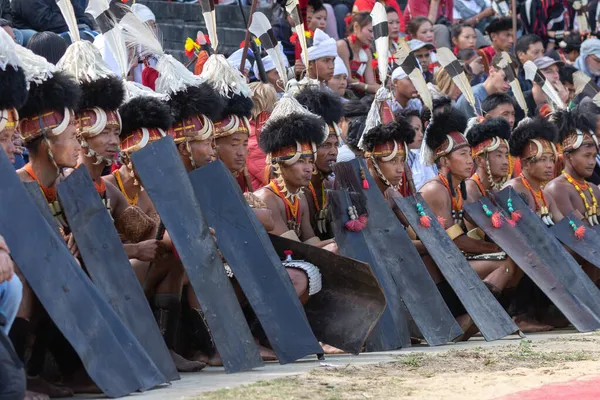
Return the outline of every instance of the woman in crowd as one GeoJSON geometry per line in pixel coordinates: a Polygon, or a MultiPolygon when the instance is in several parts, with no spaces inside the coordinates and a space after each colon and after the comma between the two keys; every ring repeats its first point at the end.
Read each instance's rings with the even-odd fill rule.
{"type": "Polygon", "coordinates": [[[428,43],[434,43],[434,37],[433,24],[428,18],[421,16],[413,18],[406,26],[406,31],[411,39],[417,39],[423,42],[428,43]]]}
{"type": "Polygon", "coordinates": [[[454,47],[454,53],[457,54],[464,49],[476,49],[477,36],[475,30],[471,24],[465,23],[461,23],[459,24],[455,24],[452,28],[452,43],[454,47]]]}

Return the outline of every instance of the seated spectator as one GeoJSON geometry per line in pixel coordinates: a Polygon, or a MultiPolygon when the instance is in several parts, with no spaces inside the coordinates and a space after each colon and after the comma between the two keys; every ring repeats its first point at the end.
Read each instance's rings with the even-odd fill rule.
{"type": "Polygon", "coordinates": [[[481,105],[481,110],[482,114],[486,119],[493,118],[503,118],[508,122],[512,130],[515,124],[515,115],[516,105],[511,96],[506,93],[494,93],[486,98],[481,105]]]}
{"type": "Polygon", "coordinates": [[[379,86],[375,80],[375,74],[372,65],[372,55],[370,49],[371,44],[374,38],[372,24],[372,20],[369,12],[361,12],[353,15],[350,25],[350,36],[337,42],[337,54],[344,60],[347,70],[352,74],[349,78],[349,85],[351,89],[361,95],[367,93],[376,93],[379,88],[379,86]]]}
{"type": "Polygon", "coordinates": [[[434,45],[430,43],[426,43],[416,39],[408,41],[408,45],[411,51],[419,62],[426,82],[433,82],[433,75],[430,71],[431,57],[431,51],[435,49],[434,45]]]}
{"type": "Polygon", "coordinates": [[[308,5],[307,10],[307,20],[308,24],[306,28],[307,29],[312,32],[315,32],[317,28],[325,31],[327,20],[327,11],[324,6],[323,2],[319,0],[311,0],[308,5]]]}
{"type": "MultiPolygon", "coordinates": [[[[39,32],[49,31],[59,34],[65,38],[69,38],[68,27],[55,0],[11,0],[11,8],[13,12],[13,23],[15,28],[22,29],[33,30],[39,32]]],[[[80,31],[82,39],[93,41],[96,34],[92,29],[94,25],[93,17],[86,13],[78,1],[71,1],[80,31]]],[[[27,43],[30,37],[24,37],[23,42],[27,43]]]]}
{"type": "Polygon", "coordinates": [[[525,78],[525,74],[522,65],[527,61],[534,61],[544,55],[544,46],[541,38],[534,34],[527,34],[519,38],[516,43],[515,50],[516,54],[519,59],[521,66],[518,72],[518,79],[522,90],[524,91],[531,90],[532,85],[530,81],[525,78]]]}
{"type": "Polygon", "coordinates": [[[344,103],[344,117],[339,125],[342,131],[342,141],[340,146],[338,149],[337,162],[342,162],[349,161],[356,158],[357,155],[361,156],[362,152],[358,148],[358,142],[364,130],[367,115],[370,107],[362,100],[355,99],[344,103]]]}
{"type": "Polygon", "coordinates": [[[494,15],[491,3],[491,0],[454,0],[453,15],[454,22],[465,22],[475,27],[479,30],[483,32],[490,21],[490,17],[494,15]]]}
{"type": "Polygon", "coordinates": [[[483,82],[487,77],[483,63],[482,58],[474,49],[467,48],[459,51],[457,55],[457,59],[462,63],[465,70],[470,80],[471,87],[483,82]]]}
{"type": "Polygon", "coordinates": [[[475,30],[471,24],[465,23],[461,23],[453,25],[452,30],[452,43],[454,47],[454,53],[457,54],[464,49],[476,49],[477,36],[475,30]]]}
{"type": "Polygon", "coordinates": [[[567,35],[563,40],[559,42],[559,51],[564,61],[571,64],[574,63],[579,56],[582,42],[581,37],[577,34],[573,34],[571,35],[567,35]]]}
{"type": "MultiPolygon", "coordinates": [[[[230,66],[239,71],[241,64],[243,52],[243,47],[234,52],[227,58],[227,62],[228,62],[230,66]]],[[[251,69],[252,69],[252,65],[248,57],[252,57],[252,53],[250,49],[248,49],[247,54],[244,65],[243,74],[247,80],[251,69]]],[[[258,71],[255,71],[255,74],[258,74],[258,71]]]]}
{"type": "Polygon", "coordinates": [[[455,107],[460,110],[469,118],[476,116],[476,114],[481,115],[481,104],[485,98],[495,93],[507,93],[510,89],[510,85],[505,79],[505,74],[502,68],[498,67],[498,64],[503,60],[500,54],[497,54],[493,59],[487,79],[482,83],[473,87],[472,89],[475,100],[476,111],[472,107],[467,101],[464,95],[461,96],[456,103],[455,107]]]}
{"type": "Polygon", "coordinates": [[[386,9],[388,24],[389,46],[389,52],[391,56],[397,51],[399,47],[399,43],[400,33],[402,29],[401,26],[401,19],[399,15],[394,7],[387,6],[386,9]]]}
{"type": "MultiPolygon", "coordinates": [[[[283,81],[280,77],[275,65],[270,55],[262,58],[263,64],[267,77],[268,83],[271,84],[278,94],[282,94],[284,92],[283,81]]],[[[287,63],[287,59],[282,53],[285,68],[290,67],[287,63]]],[[[253,66],[253,70],[258,74],[258,69],[256,61],[253,66]]]]}
{"type": "Polygon", "coordinates": [[[435,81],[435,85],[431,82],[427,84],[430,91],[434,100],[440,98],[447,98],[451,101],[456,101],[461,94],[461,92],[458,88],[454,83],[451,76],[447,73],[445,69],[439,68],[434,75],[435,81]]]}
{"type": "Polygon", "coordinates": [[[584,41],[581,46],[580,55],[576,60],[575,65],[576,68],[582,71],[593,80],[596,84],[600,84],[600,39],[592,38],[584,41]]]}
{"type": "Polygon", "coordinates": [[[334,65],[334,70],[333,77],[327,82],[327,86],[335,93],[339,94],[343,99],[346,94],[348,73],[345,64],[339,56],[335,58],[334,65]]]}
{"type": "Polygon", "coordinates": [[[410,109],[421,111],[423,107],[417,91],[409,77],[401,67],[397,67],[393,72],[391,76],[393,88],[393,98],[391,102],[391,108],[393,113],[399,113],[401,110],[410,109]]]}
{"type": "Polygon", "coordinates": [[[55,64],[59,61],[67,50],[68,44],[62,37],[55,33],[51,32],[37,32],[28,40],[27,48],[31,50],[34,53],[45,58],[49,63],[55,64]]]}
{"type": "MultiPolygon", "coordinates": [[[[561,87],[564,91],[564,88],[560,82],[559,78],[558,69],[563,63],[560,61],[555,60],[549,57],[542,57],[533,61],[535,64],[545,77],[547,81],[552,84],[561,96],[561,87]]],[[[531,117],[536,116],[541,106],[548,103],[548,101],[542,89],[538,84],[534,83],[532,89],[529,91],[523,92],[529,113],[528,116],[531,117]]],[[[567,100],[568,94],[562,93],[563,101],[567,100]]]]}
{"type": "Polygon", "coordinates": [[[422,16],[417,16],[408,22],[406,26],[406,31],[411,39],[417,39],[423,42],[428,43],[434,43],[434,36],[433,25],[431,21],[426,17],[422,16]]]}
{"type": "MultiPolygon", "coordinates": [[[[430,1],[418,0],[408,0],[404,15],[404,19],[408,29],[409,22],[419,16],[425,17],[429,20],[431,24],[444,22],[451,23],[453,19],[453,0],[434,0],[430,1]]],[[[437,42],[435,42],[436,46],[440,47],[437,42]]],[[[419,40],[426,41],[420,38],[419,38],[419,40]]]]}
{"type": "Polygon", "coordinates": [[[407,156],[407,162],[410,168],[414,185],[416,190],[419,190],[425,182],[437,176],[437,169],[435,165],[425,166],[420,157],[420,150],[423,138],[423,134],[424,130],[420,112],[417,110],[402,110],[399,115],[406,119],[415,131],[415,137],[413,142],[408,145],[409,153],[407,156]]]}
{"type": "Polygon", "coordinates": [[[578,70],[571,65],[563,64],[558,67],[559,80],[568,92],[569,94],[567,103],[573,102],[575,99],[575,87],[573,78],[573,74],[578,70]]]}
{"type": "Polygon", "coordinates": [[[540,36],[538,37],[544,38],[545,42],[558,40],[560,35],[567,29],[565,13],[567,14],[562,1],[555,0],[541,2],[533,1],[526,1],[518,2],[518,12],[524,25],[524,31],[540,36]]]}
{"type": "MultiPolygon", "coordinates": [[[[377,0],[355,0],[352,9],[352,14],[363,12],[371,12],[377,0]]],[[[402,12],[399,5],[396,0],[387,1],[383,0],[381,2],[385,7],[393,7],[399,17],[401,22],[400,30],[404,31],[404,21],[402,17],[402,12]]]]}
{"type": "Polygon", "coordinates": [[[486,72],[489,72],[488,69],[495,54],[504,51],[511,52],[514,41],[513,26],[511,17],[504,17],[502,18],[498,18],[492,21],[487,27],[486,32],[489,36],[491,41],[491,45],[478,50],[484,59],[484,66],[486,66],[486,72]]]}

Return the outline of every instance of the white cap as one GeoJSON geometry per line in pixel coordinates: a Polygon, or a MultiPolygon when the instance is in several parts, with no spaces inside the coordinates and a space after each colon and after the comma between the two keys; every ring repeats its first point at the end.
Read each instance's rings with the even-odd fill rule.
{"type": "Polygon", "coordinates": [[[334,76],[344,74],[348,77],[348,71],[344,62],[338,55],[335,59],[334,70],[334,76]]]}
{"type": "MultiPolygon", "coordinates": [[[[242,55],[243,51],[244,50],[240,48],[233,53],[227,58],[227,62],[235,69],[239,69],[241,62],[242,55]]],[[[249,71],[252,67],[250,62],[249,61],[247,56],[244,65],[245,69],[249,71]]],[[[247,53],[251,54],[250,49],[247,53]]]]}
{"type": "Polygon", "coordinates": [[[408,76],[402,68],[403,67],[397,67],[392,73],[391,77],[392,81],[395,80],[400,79],[404,79],[408,77],[408,76]]]}
{"type": "Polygon", "coordinates": [[[154,13],[145,5],[138,3],[136,3],[131,6],[131,10],[135,16],[143,22],[145,23],[149,21],[156,21],[156,19],[154,13]]]}
{"type": "Polygon", "coordinates": [[[314,35],[313,41],[313,45],[308,48],[308,57],[309,61],[311,61],[326,57],[338,57],[336,41],[320,29],[316,29],[314,35]]]}
{"type": "MultiPolygon", "coordinates": [[[[273,58],[269,55],[266,56],[262,58],[262,59],[265,71],[266,72],[276,69],[275,64],[272,59],[273,58]]],[[[278,46],[281,49],[280,52],[283,57],[282,58],[284,63],[284,67],[289,67],[289,63],[287,58],[283,52],[282,47],[278,46]]],[[[258,76],[258,68],[256,62],[254,62],[253,69],[254,73],[258,76]]]]}

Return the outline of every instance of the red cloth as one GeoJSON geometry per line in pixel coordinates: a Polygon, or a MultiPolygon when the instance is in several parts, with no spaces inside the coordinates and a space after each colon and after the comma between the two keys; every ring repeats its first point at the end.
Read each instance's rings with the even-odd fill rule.
{"type": "Polygon", "coordinates": [[[491,65],[492,64],[492,60],[496,53],[495,49],[491,46],[489,46],[479,49],[480,52],[485,55],[486,59],[487,59],[488,65],[491,65]]]}
{"type": "Polygon", "coordinates": [[[246,164],[253,189],[256,190],[266,185],[265,179],[266,159],[266,154],[258,147],[258,137],[264,123],[268,117],[268,113],[263,113],[258,116],[257,120],[250,120],[250,135],[248,143],[248,154],[246,164]]]}
{"type": "MultiPolygon", "coordinates": [[[[353,13],[361,12],[366,11],[371,12],[377,0],[355,0],[352,10],[353,13]]],[[[403,32],[405,31],[405,21],[403,17],[403,14],[401,10],[397,1],[395,0],[386,0],[388,1],[382,0],[384,1],[379,1],[385,6],[390,6],[394,8],[398,14],[401,26],[400,27],[400,31],[403,32]]]]}
{"type": "MultiPolygon", "coordinates": [[[[412,19],[417,16],[423,16],[428,17],[429,11],[430,6],[428,1],[422,0],[408,0],[408,3],[405,9],[404,18],[404,23],[407,24],[412,19]]],[[[444,16],[449,20],[447,21],[453,22],[453,0],[441,0],[439,5],[437,18],[444,16]]],[[[436,20],[431,22],[435,24],[436,20]]]]}
{"type": "Polygon", "coordinates": [[[153,90],[155,90],[155,83],[159,75],[158,71],[152,67],[146,66],[142,71],[142,85],[143,85],[153,90]]]}

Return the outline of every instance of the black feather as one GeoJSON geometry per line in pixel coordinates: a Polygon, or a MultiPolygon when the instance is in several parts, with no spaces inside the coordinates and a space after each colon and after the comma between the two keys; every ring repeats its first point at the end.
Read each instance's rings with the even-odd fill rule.
{"type": "Polygon", "coordinates": [[[266,153],[271,153],[284,147],[296,145],[296,141],[303,143],[307,143],[311,142],[317,144],[322,143],[325,133],[325,125],[322,119],[307,115],[297,113],[293,113],[288,116],[274,121],[269,121],[264,125],[259,138],[259,147],[266,153]]]}
{"type": "Polygon", "coordinates": [[[218,119],[222,119],[229,115],[235,115],[241,117],[245,117],[250,118],[252,114],[253,102],[251,98],[240,95],[233,94],[230,99],[226,99],[226,104],[221,116],[218,119]]]}
{"type": "Polygon", "coordinates": [[[389,123],[376,126],[364,134],[363,139],[363,143],[367,151],[372,151],[376,144],[381,144],[395,140],[399,143],[404,142],[408,144],[412,143],[414,141],[415,131],[405,118],[399,117],[398,119],[389,123]]]}
{"type": "Polygon", "coordinates": [[[558,134],[556,125],[541,117],[532,118],[534,119],[522,121],[513,132],[509,142],[511,155],[516,157],[520,156],[525,146],[530,139],[544,139],[552,142],[556,142],[558,134]]]}
{"type": "Polygon", "coordinates": [[[327,89],[323,89],[312,86],[308,86],[300,91],[295,97],[298,102],[313,113],[322,117],[328,125],[339,122],[344,113],[344,108],[340,96],[327,89]]]}
{"type": "Polygon", "coordinates": [[[464,132],[467,126],[467,119],[463,112],[457,109],[451,108],[435,113],[432,122],[426,127],[426,145],[431,149],[436,149],[448,138],[445,136],[452,132],[464,132]]]}
{"type": "Polygon", "coordinates": [[[164,102],[155,98],[139,96],[133,99],[121,106],[119,110],[122,122],[122,127],[121,138],[125,137],[133,131],[140,128],[159,128],[166,130],[172,125],[173,121],[169,106],[164,102]]]}
{"type": "Polygon", "coordinates": [[[360,116],[367,116],[370,106],[362,101],[360,100],[351,100],[344,103],[343,106],[344,118],[352,118],[360,116]]]}
{"type": "Polygon", "coordinates": [[[5,71],[0,70],[0,110],[5,110],[13,108],[21,108],[26,101],[28,94],[25,75],[22,68],[16,68],[8,64],[5,71]]]}
{"type": "Polygon", "coordinates": [[[467,134],[467,138],[471,146],[475,146],[490,138],[499,137],[509,141],[511,134],[510,124],[504,118],[490,118],[472,127],[467,134]]]}
{"type": "Polygon", "coordinates": [[[558,110],[552,113],[550,120],[556,125],[558,133],[557,140],[561,142],[569,135],[576,134],[576,130],[578,129],[585,133],[589,132],[593,135],[596,127],[596,119],[595,115],[589,113],[579,107],[572,110],[558,110]]]}
{"type": "Polygon", "coordinates": [[[121,80],[115,76],[110,76],[105,78],[101,78],[94,81],[82,83],[81,85],[82,95],[81,100],[76,111],[97,107],[108,111],[117,110],[123,102],[125,98],[125,89],[121,80]]]}
{"type": "Polygon", "coordinates": [[[346,143],[351,149],[356,151],[359,150],[358,145],[361,135],[365,128],[366,122],[367,117],[366,116],[359,116],[351,119],[348,125],[348,131],[346,139],[346,143]]]}
{"type": "Polygon", "coordinates": [[[53,77],[40,84],[31,82],[28,98],[23,107],[18,110],[21,118],[30,117],[45,112],[54,110],[63,111],[65,107],[69,109],[75,109],[79,102],[81,95],[81,89],[75,80],[65,73],[58,71],[53,74],[53,77]]]}
{"type": "Polygon", "coordinates": [[[226,100],[221,96],[207,83],[202,83],[198,86],[188,86],[186,90],[178,92],[170,96],[169,104],[175,121],[179,121],[192,116],[201,114],[213,121],[218,120],[221,116],[225,107],[226,100]]]}

